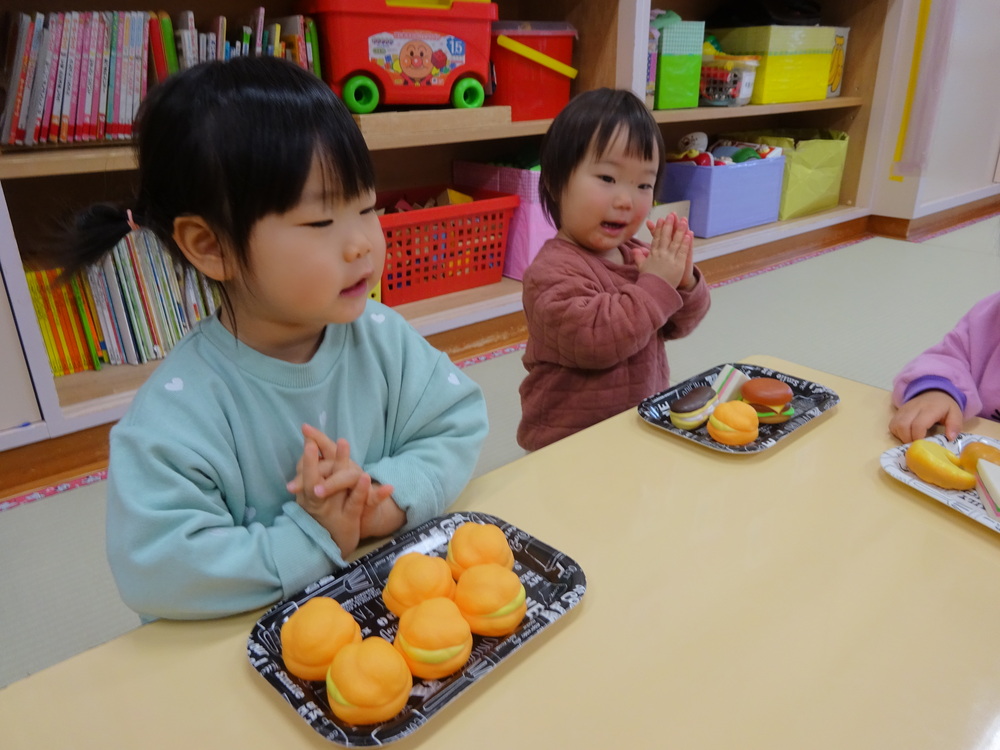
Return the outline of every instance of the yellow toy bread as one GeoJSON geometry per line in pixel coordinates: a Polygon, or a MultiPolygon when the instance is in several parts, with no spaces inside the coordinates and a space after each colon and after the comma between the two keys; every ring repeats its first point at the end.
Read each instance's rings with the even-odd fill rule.
{"type": "Polygon", "coordinates": [[[506,537],[499,527],[492,524],[464,523],[456,529],[448,543],[446,558],[454,579],[458,580],[464,571],[471,566],[486,563],[496,563],[508,569],[513,569],[514,558],[506,537]]]}
{"type": "Polygon", "coordinates": [[[331,663],[326,678],[327,693],[331,709],[335,716],[343,721],[357,725],[371,724],[389,720],[401,711],[407,703],[412,685],[412,676],[402,655],[387,641],[377,636],[371,636],[358,643],[350,644],[342,648],[331,663]]]}
{"type": "Polygon", "coordinates": [[[452,598],[455,590],[455,582],[449,565],[443,558],[427,555],[417,552],[410,552],[397,558],[390,571],[383,592],[383,599],[388,609],[399,617],[407,610],[425,600],[436,597],[452,598]]]}
{"type": "Polygon", "coordinates": [[[414,676],[426,679],[439,679],[455,672],[465,665],[469,658],[473,645],[472,630],[451,598],[438,597],[425,600],[405,611],[400,618],[397,632],[393,644],[403,657],[414,676]]]}
{"type": "Polygon", "coordinates": [[[328,597],[315,597],[307,601],[294,612],[281,627],[280,634],[283,660],[288,671],[298,677],[308,680],[323,680],[336,653],[346,644],[360,642],[362,638],[360,627],[352,615],[341,607],[340,602],[328,597]]]}
{"type": "Polygon", "coordinates": [[[946,447],[934,441],[926,439],[918,439],[910,444],[905,453],[905,460],[908,467],[917,477],[924,481],[946,489],[967,490],[973,489],[976,483],[975,474],[965,470],[959,464],[959,457],[946,447]]]}
{"type": "Polygon", "coordinates": [[[454,600],[463,617],[467,620],[473,633],[486,636],[502,636],[512,633],[518,626],[526,613],[526,591],[517,574],[507,567],[494,563],[486,563],[468,568],[459,579],[454,600]]]}
{"type": "Polygon", "coordinates": [[[759,422],[756,409],[748,403],[741,401],[730,401],[718,404],[707,422],[707,430],[711,438],[722,444],[733,446],[745,445],[757,439],[759,432],[759,422]]]}

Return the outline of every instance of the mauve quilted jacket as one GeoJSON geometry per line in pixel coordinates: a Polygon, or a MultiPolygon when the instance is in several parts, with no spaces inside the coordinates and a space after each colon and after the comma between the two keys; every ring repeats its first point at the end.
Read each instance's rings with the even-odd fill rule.
{"type": "Polygon", "coordinates": [[[609,262],[556,237],[546,242],[523,276],[523,300],[529,335],[523,362],[528,374],[520,386],[522,417],[517,434],[517,443],[527,450],[535,450],[635,406],[644,398],[669,387],[669,368],[663,341],[688,335],[704,317],[710,306],[709,290],[700,272],[696,269],[697,286],[688,291],[678,291],[656,275],[640,272],[634,264],[633,248],[643,244],[636,239],[620,247],[626,264],[609,262]]]}

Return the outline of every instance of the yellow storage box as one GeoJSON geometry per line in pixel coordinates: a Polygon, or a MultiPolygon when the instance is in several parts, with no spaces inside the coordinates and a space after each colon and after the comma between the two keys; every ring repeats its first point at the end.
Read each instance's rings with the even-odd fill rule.
{"type": "Polygon", "coordinates": [[[750,104],[765,104],[820,100],[826,98],[834,46],[835,29],[831,27],[809,26],[760,26],[742,28],[718,29],[708,32],[714,35],[723,51],[733,55],[758,55],[760,60],[750,104]]]}

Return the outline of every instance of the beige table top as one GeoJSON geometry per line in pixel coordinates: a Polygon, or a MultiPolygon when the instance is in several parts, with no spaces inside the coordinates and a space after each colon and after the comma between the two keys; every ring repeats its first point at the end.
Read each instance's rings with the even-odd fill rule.
{"type": "MultiPolygon", "coordinates": [[[[455,508],[481,510],[505,519],[578,560],[588,576],[588,591],[581,604],[499,666],[412,735],[393,744],[396,748],[554,748],[663,747],[709,749],[995,748],[1000,739],[1000,535],[887,476],[880,468],[879,456],[897,443],[888,434],[889,398],[883,391],[771,357],[746,360],[821,383],[839,392],[841,404],[768,451],[752,455],[721,454],[647,425],[631,411],[475,480],[455,508]]],[[[0,746],[6,748],[157,748],[336,748],[313,731],[250,666],[244,649],[256,613],[206,623],[154,623],[0,690],[0,746]]],[[[976,420],[966,430],[1000,438],[1000,424],[976,420]]]]}

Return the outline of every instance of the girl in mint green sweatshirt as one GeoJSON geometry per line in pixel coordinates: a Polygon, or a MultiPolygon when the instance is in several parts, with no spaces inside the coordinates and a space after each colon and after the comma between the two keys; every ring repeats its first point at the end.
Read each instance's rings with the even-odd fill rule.
{"type": "Polygon", "coordinates": [[[179,261],[217,283],[223,302],[218,313],[201,321],[174,347],[136,395],[125,417],[112,429],[107,518],[108,558],[124,602],[146,618],[209,618],[264,607],[339,569],[364,538],[385,536],[416,525],[446,510],[469,480],[488,427],[481,390],[392,310],[368,298],[380,277],[387,248],[375,208],[373,168],[365,142],[346,108],[319,79],[291,63],[272,58],[240,58],[198,65],[152,88],[137,117],[138,191],[131,207],[96,205],[77,217],[74,236],[58,259],[69,273],[97,260],[129,232],[140,227],[153,231],[179,261]]]}

